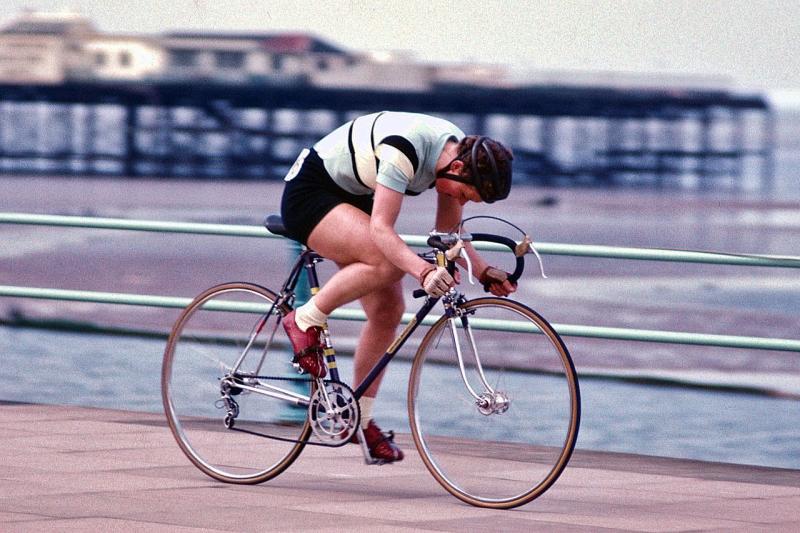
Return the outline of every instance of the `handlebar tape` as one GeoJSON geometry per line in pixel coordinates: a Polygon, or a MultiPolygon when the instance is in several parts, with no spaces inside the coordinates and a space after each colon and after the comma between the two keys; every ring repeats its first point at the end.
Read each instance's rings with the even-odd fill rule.
{"type": "MultiPolygon", "coordinates": [[[[511,239],[507,237],[492,234],[482,233],[472,233],[472,242],[479,241],[490,242],[503,245],[509,248],[515,255],[517,243],[511,239]]],[[[514,271],[509,274],[508,280],[512,283],[516,283],[521,276],[524,270],[524,256],[516,256],[516,263],[514,271]]]]}

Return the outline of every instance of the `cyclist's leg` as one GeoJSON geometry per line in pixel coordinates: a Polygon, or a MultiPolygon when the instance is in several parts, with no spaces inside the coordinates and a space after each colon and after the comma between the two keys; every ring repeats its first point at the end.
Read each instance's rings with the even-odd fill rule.
{"type": "Polygon", "coordinates": [[[315,304],[324,314],[330,314],[334,309],[360,298],[377,290],[391,286],[402,278],[404,273],[390,262],[372,241],[369,230],[369,216],[359,209],[351,205],[342,203],[338,205],[328,212],[312,231],[308,239],[309,246],[325,257],[337,263],[341,267],[314,297],[315,304]]]}
{"type": "MultiPolygon", "coordinates": [[[[404,308],[402,293],[402,283],[398,281],[390,286],[373,292],[361,298],[360,302],[367,316],[367,321],[361,333],[354,358],[354,384],[360,384],[366,377],[394,339],[404,308]]],[[[365,440],[373,460],[383,463],[390,463],[403,459],[403,453],[393,441],[393,433],[384,434],[373,419],[373,406],[383,375],[383,371],[371,384],[360,399],[361,415],[361,423],[365,440]]]]}
{"type": "MultiPolygon", "coordinates": [[[[362,331],[354,360],[356,384],[367,375],[373,364],[384,352],[392,340],[403,311],[403,301],[400,282],[404,273],[388,261],[372,241],[369,231],[369,216],[351,205],[340,204],[328,213],[309,235],[308,244],[324,256],[335,261],[340,268],[314,297],[315,305],[326,314],[344,304],[359,298],[367,316],[367,323],[362,331]]],[[[366,421],[362,416],[364,438],[373,460],[383,463],[395,462],[403,459],[403,453],[393,442],[392,434],[384,434],[374,422],[366,421]]],[[[361,400],[370,404],[377,391],[381,379],[377,379],[361,400]]]]}
{"type": "MultiPolygon", "coordinates": [[[[354,362],[354,385],[360,384],[383,354],[394,339],[404,310],[404,301],[402,293],[402,283],[398,281],[392,285],[373,292],[361,298],[360,302],[367,317],[367,321],[361,333],[356,350],[354,362]]],[[[365,392],[364,396],[375,398],[382,378],[382,373],[370,386],[365,392]]]]}

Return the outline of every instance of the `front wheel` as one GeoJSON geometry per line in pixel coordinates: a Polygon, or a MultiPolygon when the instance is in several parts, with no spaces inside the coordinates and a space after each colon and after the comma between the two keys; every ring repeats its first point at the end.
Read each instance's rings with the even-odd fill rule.
{"type": "Polygon", "coordinates": [[[427,468],[444,488],[459,499],[476,506],[494,508],[512,508],[529,502],[542,494],[556,481],[568,462],[577,439],[580,416],[580,394],[575,368],[564,343],[546,320],[529,308],[511,300],[489,297],[468,301],[458,307],[459,316],[440,318],[430,329],[422,341],[412,365],[408,396],[409,417],[414,441],[427,468]]]}
{"type": "Polygon", "coordinates": [[[245,283],[229,283],[211,288],[194,299],[178,318],[167,343],[162,366],[162,399],[169,426],[181,449],[194,465],[211,477],[230,483],[259,483],[280,474],[298,457],[312,431],[306,416],[309,397],[315,386],[311,381],[298,379],[291,365],[291,351],[279,322],[281,314],[275,303],[276,296],[264,287],[245,283]]]}

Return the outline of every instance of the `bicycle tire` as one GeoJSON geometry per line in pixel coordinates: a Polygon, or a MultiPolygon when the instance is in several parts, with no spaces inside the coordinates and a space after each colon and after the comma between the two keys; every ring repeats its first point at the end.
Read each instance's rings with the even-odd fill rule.
{"type": "Polygon", "coordinates": [[[580,421],[580,393],[576,371],[570,355],[560,336],[543,317],[523,304],[507,299],[487,297],[472,300],[458,306],[467,318],[481,362],[481,372],[468,346],[470,336],[461,319],[442,317],[432,325],[421,342],[412,364],[408,392],[408,411],[413,439],[427,469],[447,491],[464,502],[481,507],[507,509],[525,504],[540,496],[558,479],[571,457],[577,438],[580,421]],[[482,406],[489,414],[481,413],[478,402],[466,387],[459,365],[454,338],[458,338],[463,350],[464,374],[478,397],[489,391],[481,379],[482,371],[489,386],[501,396],[490,395],[494,404],[482,406]]]}
{"type": "MultiPolygon", "coordinates": [[[[169,427],[182,451],[196,467],[211,477],[224,482],[242,484],[260,483],[276,476],[289,467],[302,451],[311,432],[305,408],[291,407],[288,402],[234,387],[228,396],[237,403],[238,416],[226,421],[229,412],[222,394],[222,386],[238,358],[246,352],[239,369],[257,375],[292,375],[291,352],[279,322],[280,313],[274,304],[276,295],[266,288],[254,284],[237,282],[215,286],[198,295],[183,311],[175,323],[166,345],[162,367],[162,400],[169,427]],[[266,355],[262,365],[257,365],[262,355],[266,355]],[[247,344],[253,332],[254,343],[247,344]]],[[[315,386],[311,380],[299,383],[303,390],[293,392],[308,396],[315,386]]],[[[277,381],[282,387],[299,386],[291,380],[277,381]]]]}

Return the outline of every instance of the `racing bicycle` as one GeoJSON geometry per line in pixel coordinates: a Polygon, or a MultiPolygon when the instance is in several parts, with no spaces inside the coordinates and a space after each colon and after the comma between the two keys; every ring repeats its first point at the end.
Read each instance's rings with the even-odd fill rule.
{"type": "MultiPolygon", "coordinates": [[[[423,299],[420,307],[363,382],[352,388],[340,376],[329,328],[323,327],[324,358],[329,371],[325,380],[299,374],[292,366],[291,348],[279,321],[293,309],[303,277],[314,294],[320,287],[316,266],[324,257],[304,247],[277,293],[257,284],[243,282],[223,283],[201,293],[182,311],[169,336],[162,364],[162,399],[169,426],[182,451],[196,467],[213,478],[227,483],[252,484],[270,480],[285,471],[307,446],[341,447],[361,434],[359,398],[405,345],[415,344],[408,382],[407,403],[410,435],[427,469],[450,494],[472,505],[491,508],[511,508],[528,503],[549,489],[566,467],[576,443],[580,419],[580,393],[575,367],[565,344],[550,324],[534,310],[512,299],[489,296],[469,299],[456,287],[437,299],[417,289],[413,297],[423,299]],[[426,330],[420,341],[410,341],[420,327],[426,330]]],[[[432,233],[423,257],[454,272],[464,242],[485,241],[514,253],[514,268],[508,279],[515,283],[523,272],[526,241],[518,243],[508,237],[485,233],[466,233],[461,229],[452,233],[432,233]]],[[[280,216],[270,215],[264,224],[272,233],[286,235],[280,216]]],[[[365,444],[360,445],[367,463],[374,463],[365,444]]]]}

